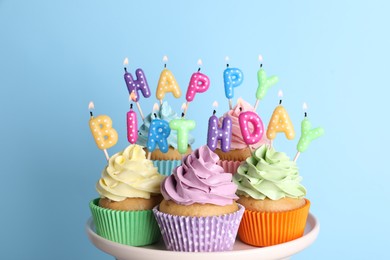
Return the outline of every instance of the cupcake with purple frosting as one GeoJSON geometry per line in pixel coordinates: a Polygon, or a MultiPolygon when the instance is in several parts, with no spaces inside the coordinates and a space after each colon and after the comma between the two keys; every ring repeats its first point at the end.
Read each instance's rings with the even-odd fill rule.
{"type": "Polygon", "coordinates": [[[243,206],[235,202],[238,198],[235,194],[238,186],[232,182],[232,175],[224,171],[222,167],[217,164],[219,157],[206,146],[203,146],[183,158],[183,163],[175,169],[172,175],[167,177],[161,185],[161,191],[164,198],[160,205],[155,207],[153,210],[161,231],[167,250],[191,252],[211,252],[231,250],[235,241],[237,232],[244,210],[243,206]]]}

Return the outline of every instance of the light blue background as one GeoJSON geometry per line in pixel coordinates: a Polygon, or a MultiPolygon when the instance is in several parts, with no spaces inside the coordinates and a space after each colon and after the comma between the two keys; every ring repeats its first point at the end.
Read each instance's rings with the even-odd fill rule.
{"type": "MultiPolygon", "coordinates": [[[[284,91],[284,105],[291,117],[299,138],[303,101],[309,104],[309,117],[314,126],[324,126],[327,135],[314,141],[298,162],[312,204],[311,211],[321,221],[321,230],[317,242],[293,259],[390,259],[389,244],[388,204],[390,175],[387,167],[389,146],[388,102],[389,34],[389,4],[383,1],[211,1],[106,1],[14,1],[0,0],[0,158],[1,164],[0,259],[113,259],[94,247],[87,239],[84,228],[86,220],[90,217],[88,202],[97,196],[94,186],[105,164],[103,153],[96,148],[88,126],[88,102],[94,100],[96,107],[95,114],[108,114],[120,136],[119,143],[108,151],[111,155],[127,146],[125,116],[128,109],[128,95],[123,78],[123,58],[130,57],[129,71],[133,73],[138,66],[144,69],[154,96],[141,102],[144,113],[150,112],[155,101],[154,95],[164,55],[170,56],[168,64],[185,93],[190,76],[197,68],[197,59],[203,59],[202,71],[210,77],[212,84],[208,92],[196,96],[188,111],[188,117],[197,121],[195,148],[205,143],[207,122],[212,110],[211,104],[216,99],[220,104],[218,115],[227,110],[227,102],[224,96],[222,74],[225,67],[224,56],[229,55],[231,65],[242,69],[245,75],[244,85],[235,90],[235,98],[241,97],[253,104],[257,85],[258,55],[263,54],[265,71],[280,76],[280,82],[270,90],[258,110],[266,125],[278,100],[277,93],[280,88],[284,91]]],[[[290,142],[280,133],[274,146],[294,157],[297,138],[290,142]]],[[[185,96],[178,100],[169,95],[169,101],[178,112],[185,96]]]]}

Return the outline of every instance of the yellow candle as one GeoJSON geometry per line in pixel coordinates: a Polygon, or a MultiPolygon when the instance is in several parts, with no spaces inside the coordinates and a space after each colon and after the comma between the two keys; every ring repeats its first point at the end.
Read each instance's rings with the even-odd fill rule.
{"type": "Polygon", "coordinates": [[[96,117],[91,117],[89,124],[93,137],[98,147],[98,148],[102,150],[107,149],[113,146],[117,143],[118,139],[118,135],[116,130],[112,127],[112,121],[110,117],[106,115],[100,115],[96,117]]]}
{"type": "MultiPolygon", "coordinates": [[[[161,73],[160,76],[156,92],[156,98],[162,102],[164,98],[166,93],[169,92],[173,93],[174,97],[177,98],[181,97],[181,90],[174,76],[171,71],[166,68],[164,68],[161,73]]],[[[165,55],[162,61],[166,62],[168,59],[165,55]]]]}

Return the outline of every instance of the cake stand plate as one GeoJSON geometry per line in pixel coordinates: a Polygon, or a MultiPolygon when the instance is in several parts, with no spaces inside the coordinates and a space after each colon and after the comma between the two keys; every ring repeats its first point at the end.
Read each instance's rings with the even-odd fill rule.
{"type": "Polygon", "coordinates": [[[103,238],[96,234],[92,218],[87,221],[86,230],[88,236],[90,240],[96,247],[120,260],[152,260],[159,259],[180,260],[184,259],[189,260],[205,260],[209,259],[216,260],[235,260],[240,259],[251,260],[274,259],[287,259],[291,256],[303,250],[312,244],[316,239],[318,235],[320,227],[319,223],[315,216],[310,213],[307,220],[304,236],[289,242],[273,246],[259,248],[244,244],[237,238],[232,251],[222,252],[181,252],[167,251],[162,240],[152,245],[141,247],[136,247],[120,244],[103,238]]]}

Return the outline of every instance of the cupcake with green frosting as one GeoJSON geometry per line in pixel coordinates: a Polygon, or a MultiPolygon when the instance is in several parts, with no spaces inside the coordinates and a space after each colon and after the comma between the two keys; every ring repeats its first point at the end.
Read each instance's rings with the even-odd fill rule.
{"type": "Polygon", "coordinates": [[[234,183],[238,185],[237,194],[240,198],[237,202],[243,205],[246,209],[238,232],[240,240],[248,244],[256,246],[269,246],[286,242],[300,237],[303,235],[307,217],[309,212],[310,202],[306,197],[306,190],[301,183],[302,178],[299,174],[298,169],[295,162],[291,160],[285,153],[278,152],[264,144],[256,150],[251,157],[247,158],[244,164],[240,166],[233,178],[234,183]]]}
{"type": "MultiPolygon", "coordinates": [[[[154,164],[158,169],[158,173],[165,175],[170,175],[175,167],[181,165],[181,161],[182,155],[178,152],[177,147],[177,132],[172,130],[170,134],[167,139],[169,147],[168,152],[164,153],[156,147],[156,148],[152,153],[150,157],[154,164]]],[[[148,156],[147,143],[150,125],[152,120],[156,118],[164,120],[169,123],[171,120],[180,118],[174,110],[169,105],[167,101],[164,101],[159,110],[155,115],[150,114],[146,116],[144,121],[138,131],[138,137],[137,144],[138,144],[144,147],[148,156]]],[[[192,151],[191,146],[194,142],[194,138],[189,134],[188,142],[189,146],[185,155],[190,154],[192,151]]]]}

